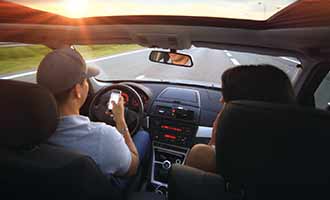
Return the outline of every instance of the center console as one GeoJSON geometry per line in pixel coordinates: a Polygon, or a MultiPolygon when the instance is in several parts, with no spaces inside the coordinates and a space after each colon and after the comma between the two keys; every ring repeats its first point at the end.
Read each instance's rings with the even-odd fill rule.
{"type": "Polygon", "coordinates": [[[198,91],[189,89],[179,89],[171,87],[164,89],[154,102],[151,108],[152,110],[150,117],[149,130],[153,139],[153,158],[151,179],[151,183],[159,187],[167,187],[167,179],[169,170],[173,164],[184,164],[187,155],[190,149],[193,144],[193,140],[196,134],[198,127],[200,112],[200,97],[198,91]]]}
{"type": "Polygon", "coordinates": [[[152,171],[151,182],[158,185],[159,186],[163,186],[167,187],[167,185],[168,173],[173,163],[180,164],[184,164],[187,154],[190,150],[187,148],[182,148],[165,144],[157,142],[153,142],[153,162],[152,171]]]}

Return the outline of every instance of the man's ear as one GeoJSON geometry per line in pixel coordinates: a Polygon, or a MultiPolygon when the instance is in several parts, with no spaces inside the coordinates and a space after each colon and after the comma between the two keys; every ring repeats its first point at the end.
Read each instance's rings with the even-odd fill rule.
{"type": "Polygon", "coordinates": [[[80,84],[75,84],[74,89],[73,87],[74,96],[79,99],[83,96],[81,94],[82,92],[82,86],[81,88],[80,84]]]}

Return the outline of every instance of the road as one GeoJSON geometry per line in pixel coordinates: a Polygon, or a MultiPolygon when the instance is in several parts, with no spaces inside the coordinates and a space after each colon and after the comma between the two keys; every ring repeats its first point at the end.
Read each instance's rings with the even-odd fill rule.
{"type": "MultiPolygon", "coordinates": [[[[291,77],[295,76],[296,69],[295,67],[299,62],[295,59],[283,57],[275,57],[244,53],[235,52],[223,50],[216,50],[205,48],[191,48],[193,49],[182,51],[190,54],[193,58],[194,65],[192,68],[176,67],[168,65],[155,63],[148,60],[151,49],[145,49],[96,59],[87,61],[88,65],[96,66],[102,71],[98,79],[115,80],[121,79],[130,80],[143,79],[148,80],[152,79],[173,80],[191,80],[201,82],[209,82],[219,84],[221,75],[225,70],[236,65],[243,64],[261,64],[266,63],[278,66],[291,77]]],[[[31,82],[35,82],[36,71],[29,71],[16,74],[9,74],[0,76],[0,79],[12,79],[31,82]]]]}

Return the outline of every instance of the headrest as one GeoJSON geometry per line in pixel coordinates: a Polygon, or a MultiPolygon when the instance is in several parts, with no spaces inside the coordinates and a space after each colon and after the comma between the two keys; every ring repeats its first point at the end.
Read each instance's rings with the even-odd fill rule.
{"type": "Polygon", "coordinates": [[[299,183],[327,183],[330,178],[330,160],[328,159],[330,150],[330,114],[325,111],[308,108],[304,108],[299,106],[248,101],[235,101],[225,105],[220,117],[217,129],[216,153],[217,157],[217,172],[222,175],[226,180],[241,184],[256,183],[260,184],[269,183],[271,184],[278,183],[294,184],[299,183]]]}
{"type": "Polygon", "coordinates": [[[0,122],[0,147],[8,147],[12,148],[37,145],[48,139],[55,130],[57,125],[57,106],[54,98],[48,90],[36,84],[29,83],[9,80],[0,80],[0,107],[1,111],[0,122]]]}

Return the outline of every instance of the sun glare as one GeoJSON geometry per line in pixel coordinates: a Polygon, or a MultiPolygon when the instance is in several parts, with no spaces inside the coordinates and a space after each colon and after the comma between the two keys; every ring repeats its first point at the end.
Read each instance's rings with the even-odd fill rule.
{"type": "Polygon", "coordinates": [[[67,16],[77,18],[82,17],[86,14],[88,10],[88,6],[89,0],[65,0],[64,3],[65,11],[67,16]]]}
{"type": "Polygon", "coordinates": [[[7,0],[33,8],[54,13],[73,18],[104,16],[140,15],[161,15],[194,16],[240,19],[259,20],[265,20],[279,11],[298,0],[246,0],[244,1],[232,0],[170,0],[166,1],[162,0],[83,0],[7,0]]]}

